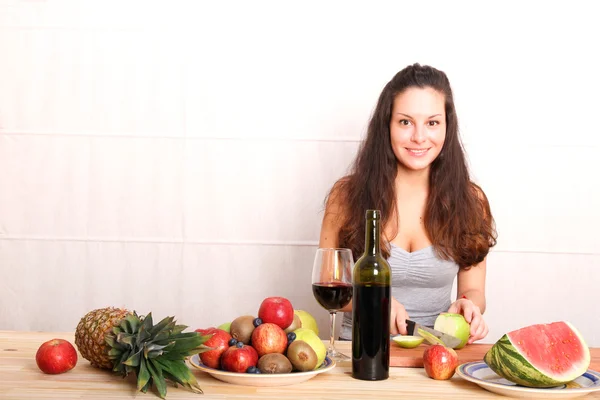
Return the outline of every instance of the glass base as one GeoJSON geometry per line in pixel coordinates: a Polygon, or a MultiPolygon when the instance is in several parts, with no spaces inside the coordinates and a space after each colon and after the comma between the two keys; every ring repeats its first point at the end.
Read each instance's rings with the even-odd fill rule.
{"type": "Polygon", "coordinates": [[[348,361],[352,358],[340,352],[335,349],[330,348],[327,352],[327,357],[337,362],[340,361],[348,361]]]}

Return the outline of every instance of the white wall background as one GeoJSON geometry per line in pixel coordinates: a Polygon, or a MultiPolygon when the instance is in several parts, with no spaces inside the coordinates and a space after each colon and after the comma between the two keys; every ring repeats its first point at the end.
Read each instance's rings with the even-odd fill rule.
{"type": "Polygon", "coordinates": [[[345,1],[318,2],[20,1],[0,0],[0,330],[73,330],[85,311],[113,304],[161,316],[176,315],[179,322],[195,327],[219,324],[242,314],[255,313],[263,297],[281,294],[318,317],[324,338],[327,334],[327,315],[311,296],[310,271],[319,233],[324,195],[332,183],[345,173],[357,149],[381,88],[398,70],[416,61],[447,71],[454,88],[460,124],[474,176],[488,194],[499,231],[499,243],[488,258],[488,343],[497,340],[504,332],[534,323],[568,319],[579,328],[590,345],[600,346],[600,321],[598,317],[600,252],[599,116],[600,68],[597,51],[600,29],[591,2],[427,2],[403,1],[350,3],[345,1]]]}

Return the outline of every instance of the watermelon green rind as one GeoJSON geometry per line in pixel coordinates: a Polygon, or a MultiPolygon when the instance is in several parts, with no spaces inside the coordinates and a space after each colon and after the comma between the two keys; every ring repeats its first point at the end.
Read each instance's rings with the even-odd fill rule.
{"type": "Polygon", "coordinates": [[[571,373],[556,375],[542,371],[534,367],[529,361],[526,356],[522,355],[513,345],[507,333],[494,344],[484,357],[484,360],[491,369],[500,376],[510,381],[523,386],[541,388],[558,386],[571,381],[584,373],[589,366],[591,360],[589,350],[581,334],[568,322],[564,322],[577,337],[581,343],[584,352],[581,356],[581,360],[577,363],[573,364],[571,373]]]}
{"type": "Polygon", "coordinates": [[[510,381],[523,386],[544,388],[545,387],[553,387],[561,385],[565,382],[555,380],[541,373],[535,368],[515,349],[506,334],[484,355],[484,360],[489,367],[498,375],[510,381]]]}

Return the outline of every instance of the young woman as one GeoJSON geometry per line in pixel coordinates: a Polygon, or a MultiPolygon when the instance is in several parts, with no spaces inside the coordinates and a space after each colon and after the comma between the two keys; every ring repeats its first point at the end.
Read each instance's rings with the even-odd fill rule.
{"type": "MultiPolygon", "coordinates": [[[[427,326],[433,326],[436,317],[442,312],[461,313],[470,324],[470,343],[485,337],[489,330],[482,316],[486,307],[485,291],[486,259],[489,249],[497,243],[494,222],[487,199],[481,188],[471,181],[459,135],[457,118],[450,83],[445,73],[429,66],[414,64],[398,72],[382,91],[368,128],[367,136],[359,151],[351,173],[337,182],[329,192],[320,237],[320,247],[342,247],[351,249],[356,261],[364,251],[364,214],[367,209],[381,210],[381,248],[392,269],[391,334],[407,334],[405,320],[409,318],[427,326]],[[451,304],[451,289],[457,277],[457,300],[451,304]]],[[[352,339],[351,305],[344,310],[341,339],[352,339]]]]}

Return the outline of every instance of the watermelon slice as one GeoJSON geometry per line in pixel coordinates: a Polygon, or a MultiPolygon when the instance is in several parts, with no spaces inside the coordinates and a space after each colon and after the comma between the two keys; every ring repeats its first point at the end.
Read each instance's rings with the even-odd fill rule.
{"type": "Polygon", "coordinates": [[[555,387],[571,381],[580,376],[586,371],[590,363],[590,352],[580,333],[568,322],[560,322],[546,324],[537,324],[507,333],[486,353],[484,360],[489,367],[499,375],[510,381],[523,386],[532,387],[555,387]]]}

